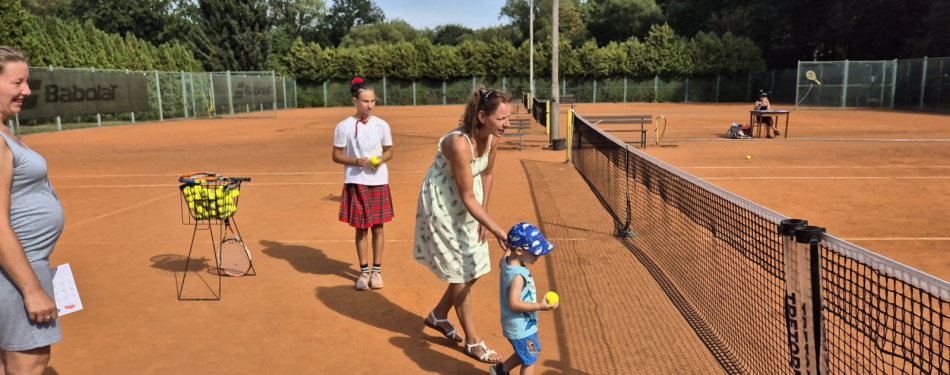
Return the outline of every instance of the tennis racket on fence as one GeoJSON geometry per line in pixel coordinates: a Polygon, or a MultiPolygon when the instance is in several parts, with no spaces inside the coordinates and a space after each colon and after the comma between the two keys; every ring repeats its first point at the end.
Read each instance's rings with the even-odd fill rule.
{"type": "Polygon", "coordinates": [[[251,265],[251,254],[237,234],[232,228],[230,218],[225,218],[225,229],[219,251],[218,267],[226,275],[234,277],[238,277],[246,275],[250,271],[251,265]]]}

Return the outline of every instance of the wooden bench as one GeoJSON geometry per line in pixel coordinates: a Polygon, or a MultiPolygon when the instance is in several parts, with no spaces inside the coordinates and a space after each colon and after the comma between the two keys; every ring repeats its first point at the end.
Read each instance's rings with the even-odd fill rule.
{"type": "MultiPolygon", "coordinates": [[[[597,126],[606,132],[611,133],[640,133],[640,140],[641,148],[646,148],[647,132],[646,125],[652,125],[653,121],[651,115],[629,115],[625,116],[585,116],[584,118],[592,124],[597,126]],[[613,129],[608,126],[613,125],[640,125],[640,129],[613,129]]],[[[624,140],[625,143],[635,143],[635,140],[624,140]]]]}
{"type": "MultiPolygon", "coordinates": [[[[513,137],[519,137],[519,150],[523,150],[523,138],[525,134],[524,131],[530,128],[530,119],[526,118],[509,118],[509,126],[503,136],[504,138],[513,137]]],[[[459,121],[459,126],[463,125],[461,118],[459,121]]]]}
{"type": "Polygon", "coordinates": [[[573,95],[564,95],[559,97],[561,105],[562,104],[569,104],[571,105],[571,109],[574,109],[577,103],[577,98],[573,95]]]}

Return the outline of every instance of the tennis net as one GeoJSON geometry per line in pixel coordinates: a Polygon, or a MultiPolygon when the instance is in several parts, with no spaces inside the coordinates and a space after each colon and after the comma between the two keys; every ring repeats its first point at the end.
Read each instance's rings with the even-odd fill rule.
{"type": "Polygon", "coordinates": [[[786,217],[690,175],[625,144],[572,111],[571,157],[573,164],[614,219],[617,235],[651,272],[729,374],[950,374],[950,284],[875,254],[786,217]]]}

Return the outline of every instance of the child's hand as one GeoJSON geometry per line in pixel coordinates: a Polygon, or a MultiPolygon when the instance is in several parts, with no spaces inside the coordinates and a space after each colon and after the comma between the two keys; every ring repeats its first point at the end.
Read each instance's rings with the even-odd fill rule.
{"type": "Polygon", "coordinates": [[[362,158],[357,159],[357,166],[359,166],[361,168],[366,167],[370,162],[370,158],[366,157],[362,157],[362,158]]]}
{"type": "Polygon", "coordinates": [[[555,309],[559,306],[559,302],[553,305],[549,305],[547,302],[546,298],[540,302],[540,311],[550,311],[555,309]]]}

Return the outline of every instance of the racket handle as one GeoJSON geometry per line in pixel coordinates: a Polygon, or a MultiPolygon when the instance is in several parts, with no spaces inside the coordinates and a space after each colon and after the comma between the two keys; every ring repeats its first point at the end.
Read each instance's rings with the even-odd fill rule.
{"type": "Polygon", "coordinates": [[[251,178],[245,177],[231,177],[227,179],[233,181],[250,182],[251,180],[251,178]]]}

